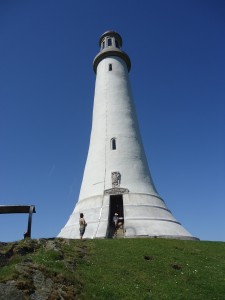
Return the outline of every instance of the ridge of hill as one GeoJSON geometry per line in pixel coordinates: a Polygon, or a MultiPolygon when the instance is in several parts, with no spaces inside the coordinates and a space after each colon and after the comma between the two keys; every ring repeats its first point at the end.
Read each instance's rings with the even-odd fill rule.
{"type": "Polygon", "coordinates": [[[128,239],[74,240],[55,238],[48,239],[27,239],[10,243],[0,243],[0,300],[53,300],[92,299],[211,299],[225,299],[225,242],[188,241],[161,239],[128,239]]]}

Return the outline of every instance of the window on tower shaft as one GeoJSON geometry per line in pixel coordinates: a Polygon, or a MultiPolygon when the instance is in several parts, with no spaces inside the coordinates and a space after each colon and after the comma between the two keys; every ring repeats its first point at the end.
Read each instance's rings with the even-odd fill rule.
{"type": "Polygon", "coordinates": [[[116,150],[116,138],[112,138],[111,141],[111,150],[116,150]]]}
{"type": "Polygon", "coordinates": [[[112,71],[112,64],[109,64],[109,71],[112,71]]]}

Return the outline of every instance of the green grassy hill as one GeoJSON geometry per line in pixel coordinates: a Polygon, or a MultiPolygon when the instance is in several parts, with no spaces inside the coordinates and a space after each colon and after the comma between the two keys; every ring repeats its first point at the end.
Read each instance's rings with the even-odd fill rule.
{"type": "Polygon", "coordinates": [[[9,243],[0,243],[0,300],[10,300],[39,299],[44,300],[71,299],[155,299],[225,299],[225,243],[219,242],[186,241],[159,239],[123,239],[101,240],[85,240],[47,239],[31,240],[27,239],[19,242],[9,243]]]}

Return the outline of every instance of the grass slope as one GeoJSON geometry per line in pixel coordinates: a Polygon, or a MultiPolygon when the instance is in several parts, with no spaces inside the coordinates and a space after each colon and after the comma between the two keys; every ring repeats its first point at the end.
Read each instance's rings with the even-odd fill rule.
{"type": "MultiPolygon", "coordinates": [[[[225,243],[219,242],[186,241],[159,239],[135,239],[91,240],[66,240],[60,239],[46,240],[27,240],[19,242],[0,245],[0,281],[5,283],[10,280],[18,278],[18,264],[33,263],[34,268],[43,270],[49,277],[54,278],[55,282],[67,284],[70,288],[65,291],[65,299],[193,299],[225,299],[225,243]],[[2,259],[8,255],[8,261],[2,259]],[[6,254],[11,251],[11,255],[6,254]]],[[[60,299],[53,292],[48,299],[60,299]]],[[[23,289],[21,278],[19,287],[23,289]]],[[[29,295],[31,291],[24,291],[29,295]]],[[[25,288],[28,285],[24,283],[25,288]]]]}

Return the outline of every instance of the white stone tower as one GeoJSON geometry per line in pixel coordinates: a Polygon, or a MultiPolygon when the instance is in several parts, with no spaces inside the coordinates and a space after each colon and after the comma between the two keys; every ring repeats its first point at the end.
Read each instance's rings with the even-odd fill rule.
{"type": "Polygon", "coordinates": [[[131,64],[129,56],[121,50],[122,44],[122,37],[114,31],[106,31],[99,40],[100,51],[95,58],[93,63],[96,79],[92,126],[89,149],[83,177],[79,198],[74,210],[66,224],[57,237],[79,239],[79,213],[83,213],[88,224],[83,238],[108,238],[113,237],[114,231],[112,220],[115,213],[119,213],[120,221],[120,237],[158,237],[188,239],[195,239],[174,217],[156,190],[151,177],[140,134],[131,91],[128,74],[130,70],[131,64]]]}

